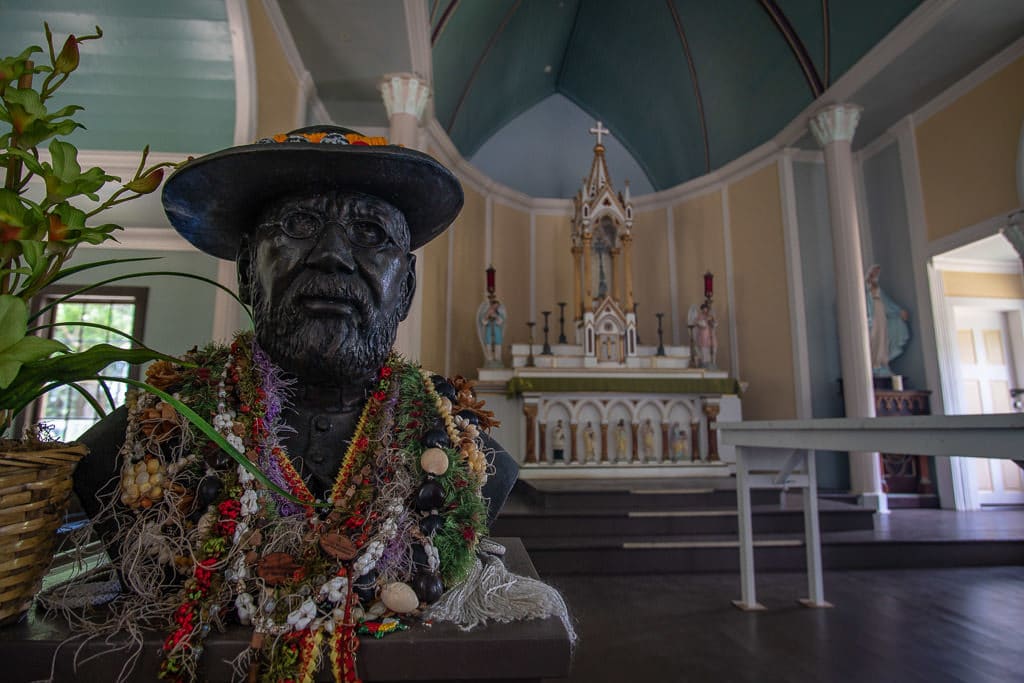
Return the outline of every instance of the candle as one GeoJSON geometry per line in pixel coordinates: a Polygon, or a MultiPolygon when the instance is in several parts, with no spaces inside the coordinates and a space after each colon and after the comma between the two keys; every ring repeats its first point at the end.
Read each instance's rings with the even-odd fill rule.
{"type": "Polygon", "coordinates": [[[487,289],[488,293],[493,294],[495,291],[495,275],[496,271],[492,264],[486,270],[486,277],[487,289]]]}
{"type": "Polygon", "coordinates": [[[704,294],[706,298],[711,298],[713,294],[713,275],[709,270],[703,275],[704,281],[704,294]]]}

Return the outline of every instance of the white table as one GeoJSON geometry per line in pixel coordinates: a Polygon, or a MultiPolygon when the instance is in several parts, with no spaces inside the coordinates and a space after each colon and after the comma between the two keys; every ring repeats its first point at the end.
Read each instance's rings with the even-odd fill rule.
{"type": "Polygon", "coordinates": [[[740,545],[741,599],[733,603],[744,610],[764,609],[756,600],[750,497],[751,488],[801,488],[803,496],[809,596],[799,602],[810,607],[828,607],[823,590],[815,463],[809,452],[815,450],[885,452],[924,455],[1024,459],[1024,414],[928,416],[727,422],[717,422],[720,443],[736,446],[736,466],[740,545]]]}

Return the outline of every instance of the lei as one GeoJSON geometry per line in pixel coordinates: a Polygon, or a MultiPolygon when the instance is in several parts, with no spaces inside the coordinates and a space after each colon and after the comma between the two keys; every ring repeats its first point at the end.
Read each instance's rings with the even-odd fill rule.
{"type": "Polygon", "coordinates": [[[167,539],[150,558],[173,568],[184,581],[163,650],[159,677],[175,681],[196,680],[204,637],[230,613],[255,629],[249,649],[235,662],[255,680],[281,682],[311,681],[326,654],[336,681],[357,682],[356,657],[360,634],[376,637],[407,627],[396,617],[415,614],[464,579],[472,565],[478,540],[486,531],[486,506],[481,493],[488,465],[479,445],[480,430],[496,424],[473,396],[471,383],[459,378],[448,381],[392,355],[379,373],[376,387],[368,397],[325,506],[318,506],[288,455],[282,438],[289,383],[247,332],[229,346],[213,345],[189,353],[186,364],[156,363],[146,373],[149,383],[172,392],[200,415],[210,415],[213,427],[270,479],[301,502],[297,504],[275,493],[157,398],[143,393],[130,400],[128,431],[122,457],[120,500],[137,515],[158,526],[167,539]]]}

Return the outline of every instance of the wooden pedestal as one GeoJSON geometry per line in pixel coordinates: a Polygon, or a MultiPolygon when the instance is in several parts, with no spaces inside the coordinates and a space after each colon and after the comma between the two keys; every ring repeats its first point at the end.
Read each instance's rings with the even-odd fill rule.
{"type": "MultiPolygon", "coordinates": [[[[570,646],[567,634],[559,619],[553,618],[491,625],[465,633],[452,624],[438,623],[429,627],[413,621],[410,630],[380,639],[362,638],[358,656],[359,675],[366,681],[487,681],[500,679],[504,683],[539,683],[542,679],[567,677],[570,669],[570,646]]],[[[66,625],[31,611],[24,622],[0,630],[0,661],[4,662],[1,679],[5,681],[45,680],[51,677],[51,663],[56,647],[69,635],[66,625]]],[[[81,648],[78,660],[85,663],[75,669],[72,661],[78,643],[61,649],[51,679],[58,681],[114,681],[124,664],[125,651],[92,656],[111,648],[100,643],[91,642],[81,648]]],[[[248,645],[252,630],[239,626],[230,626],[225,633],[213,633],[205,642],[204,681],[231,681],[231,672],[226,662],[248,645]]],[[[130,681],[154,681],[164,634],[154,633],[147,637],[130,681]]],[[[506,566],[518,574],[536,577],[536,572],[519,538],[498,538],[507,547],[506,566]]],[[[315,681],[332,681],[329,665],[325,665],[315,681]]]]}

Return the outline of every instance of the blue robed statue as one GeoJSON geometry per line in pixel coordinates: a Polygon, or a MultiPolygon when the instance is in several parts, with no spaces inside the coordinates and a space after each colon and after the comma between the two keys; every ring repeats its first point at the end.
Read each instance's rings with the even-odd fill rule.
{"type": "Polygon", "coordinates": [[[502,354],[503,332],[506,319],[505,306],[493,295],[488,295],[487,299],[479,306],[477,313],[477,331],[483,349],[487,367],[502,367],[502,354]]]}
{"type": "Polygon", "coordinates": [[[893,374],[889,366],[890,362],[902,354],[910,336],[908,322],[909,314],[886,294],[879,285],[880,265],[873,265],[869,270],[865,282],[866,292],[867,314],[872,371],[875,376],[889,377],[893,374]]]}

